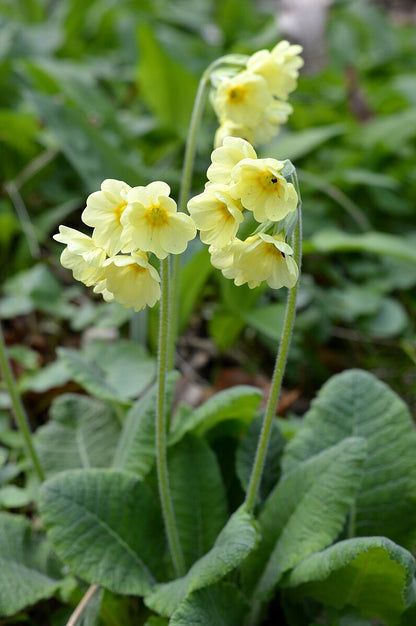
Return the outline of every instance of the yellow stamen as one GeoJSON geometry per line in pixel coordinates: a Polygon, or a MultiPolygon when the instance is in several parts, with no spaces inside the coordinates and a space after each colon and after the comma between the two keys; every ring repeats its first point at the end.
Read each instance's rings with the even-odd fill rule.
{"type": "Polygon", "coordinates": [[[228,90],[227,95],[228,99],[231,103],[236,104],[243,102],[245,98],[246,94],[246,89],[242,87],[236,86],[238,87],[233,87],[228,90]]]}
{"type": "Polygon", "coordinates": [[[279,178],[274,174],[268,170],[264,170],[259,176],[258,180],[261,187],[267,191],[271,192],[275,192],[279,193],[281,186],[281,182],[279,178]]]}
{"type": "Polygon", "coordinates": [[[166,224],[168,222],[168,218],[167,211],[162,207],[158,205],[153,206],[146,210],[145,217],[148,221],[152,227],[159,227],[166,224]]]}

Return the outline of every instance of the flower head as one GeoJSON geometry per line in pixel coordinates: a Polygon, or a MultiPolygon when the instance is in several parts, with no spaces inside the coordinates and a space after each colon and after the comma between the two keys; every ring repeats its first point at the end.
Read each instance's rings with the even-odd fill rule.
{"type": "Polygon", "coordinates": [[[288,96],[296,87],[298,75],[298,70],[303,64],[303,60],[298,56],[302,50],[302,47],[297,45],[291,45],[286,41],[280,41],[270,53],[267,49],[258,51],[251,56],[247,63],[247,69],[252,72],[264,78],[272,95],[281,99],[286,100],[288,96]]]}
{"type": "Polygon", "coordinates": [[[249,142],[239,137],[226,137],[223,142],[223,145],[213,151],[211,155],[212,163],[207,171],[207,178],[214,183],[218,183],[229,184],[231,177],[231,172],[236,164],[244,158],[256,159],[257,155],[253,147],[249,142]]]}
{"type": "Polygon", "coordinates": [[[243,219],[242,208],[241,204],[231,197],[228,186],[223,184],[213,183],[206,187],[204,192],[192,198],[188,204],[188,210],[200,232],[201,241],[208,244],[212,244],[219,247],[226,245],[235,237],[239,226],[243,219]]]}
{"type": "Polygon", "coordinates": [[[60,260],[63,267],[71,270],[75,279],[83,283],[88,286],[92,286],[102,279],[102,266],[107,256],[105,250],[98,246],[92,238],[74,229],[61,225],[58,234],[54,235],[54,239],[67,245],[61,254],[60,260]]]}
{"type": "Polygon", "coordinates": [[[98,286],[98,291],[112,295],[114,299],[125,307],[133,307],[136,312],[148,305],[152,307],[160,297],[161,293],[160,286],[160,278],[158,272],[148,261],[146,253],[142,252],[137,252],[130,255],[117,255],[106,260],[104,264],[104,272],[105,282],[98,286]]]}
{"type": "Polygon", "coordinates": [[[184,251],[189,240],[193,239],[196,234],[196,228],[191,218],[183,213],[178,213],[175,201],[169,197],[170,187],[164,182],[156,181],[144,187],[134,187],[127,195],[127,204],[121,217],[121,222],[123,229],[121,236],[122,252],[131,252],[137,249],[147,252],[153,252],[161,259],[165,258],[169,253],[178,254],[184,251]]]}
{"type": "Polygon", "coordinates": [[[298,200],[297,194],[293,184],[287,182],[281,173],[284,163],[272,158],[264,159],[243,159],[232,169],[230,192],[233,197],[241,200],[243,207],[253,212],[254,217],[259,223],[268,220],[276,221],[281,220],[288,214],[296,209],[298,200]]]}
{"type": "Polygon", "coordinates": [[[253,142],[255,145],[268,143],[274,136],[278,135],[281,125],[287,122],[288,116],[292,113],[293,109],[289,103],[281,100],[274,100],[270,106],[266,110],[262,119],[252,131],[253,138],[253,142]]]}
{"type": "Polygon", "coordinates": [[[248,126],[252,126],[258,123],[262,116],[264,109],[272,102],[272,97],[268,89],[266,81],[261,76],[248,72],[241,72],[235,76],[220,83],[213,97],[213,106],[220,120],[229,120],[236,124],[240,124],[248,126]]]}
{"type": "Polygon", "coordinates": [[[105,179],[101,186],[101,191],[93,192],[87,199],[86,207],[81,216],[84,223],[94,228],[93,236],[96,243],[106,250],[107,254],[111,256],[115,254],[121,249],[120,240],[122,230],[121,217],[127,205],[126,196],[131,187],[122,181],[111,179],[105,179]]]}
{"type": "Polygon", "coordinates": [[[212,264],[221,270],[226,278],[232,278],[237,286],[247,283],[250,288],[258,287],[265,280],[271,288],[278,289],[285,286],[290,288],[294,286],[298,278],[298,268],[293,258],[293,250],[284,240],[284,236],[279,234],[273,236],[263,233],[258,233],[249,237],[244,241],[236,240],[225,249],[220,250],[210,247],[212,264]]]}

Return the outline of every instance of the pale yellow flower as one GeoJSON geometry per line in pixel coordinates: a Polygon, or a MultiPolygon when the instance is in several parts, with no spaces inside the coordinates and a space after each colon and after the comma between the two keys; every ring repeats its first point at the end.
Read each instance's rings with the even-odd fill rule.
{"type": "Polygon", "coordinates": [[[105,284],[98,287],[104,294],[108,291],[112,294],[114,299],[126,308],[133,307],[135,311],[139,311],[147,305],[151,307],[160,299],[161,292],[160,287],[160,278],[158,272],[148,261],[146,253],[139,251],[130,255],[117,255],[106,260],[104,264],[105,284]]]}
{"type": "Polygon", "coordinates": [[[286,41],[280,41],[270,53],[267,49],[258,51],[251,56],[247,63],[247,69],[251,72],[262,77],[267,83],[269,91],[272,95],[285,100],[292,91],[296,88],[299,68],[303,65],[303,60],[298,56],[302,50],[302,47],[297,45],[291,45],[286,41]]]}
{"type": "Polygon", "coordinates": [[[268,89],[267,83],[261,76],[245,71],[238,74],[232,78],[223,81],[218,87],[213,97],[213,106],[221,122],[224,120],[229,120],[236,124],[240,124],[248,126],[256,125],[262,117],[264,110],[272,102],[272,97],[268,89]]]}
{"type": "Polygon", "coordinates": [[[257,155],[253,147],[249,142],[239,137],[226,137],[223,142],[222,146],[214,150],[211,155],[211,159],[212,163],[207,170],[207,177],[211,182],[216,183],[229,184],[231,177],[231,172],[236,164],[244,158],[256,159],[257,155]]]}
{"type": "Polygon", "coordinates": [[[98,246],[92,238],[74,229],[61,225],[59,228],[59,234],[54,235],[54,239],[67,245],[61,254],[60,260],[63,267],[71,270],[75,279],[83,283],[88,286],[94,285],[98,281],[102,279],[102,267],[107,257],[105,250],[98,246]]]}
{"type": "Polygon", "coordinates": [[[114,294],[110,292],[107,288],[107,282],[105,278],[105,274],[103,271],[103,280],[99,281],[94,287],[93,292],[101,295],[106,302],[114,302],[115,300],[114,294]]]}
{"type": "Polygon", "coordinates": [[[116,254],[121,248],[120,239],[122,231],[121,217],[127,205],[126,196],[131,187],[122,181],[111,179],[105,179],[101,185],[101,191],[94,192],[87,198],[86,207],[83,212],[81,217],[85,224],[94,228],[93,237],[97,244],[106,250],[109,256],[116,254]]]}
{"type": "Polygon", "coordinates": [[[196,227],[200,230],[200,238],[202,242],[220,247],[227,245],[234,238],[243,219],[242,205],[230,196],[228,185],[214,183],[207,186],[204,192],[192,198],[188,203],[188,210],[195,223],[196,227]]]}
{"type": "Polygon", "coordinates": [[[238,270],[234,263],[234,255],[237,250],[244,246],[244,242],[237,238],[236,238],[229,244],[222,248],[217,248],[210,244],[209,250],[212,265],[216,268],[222,271],[224,276],[229,279],[235,279],[238,273],[238,270]]]}
{"type": "Polygon", "coordinates": [[[278,289],[285,286],[290,288],[294,286],[298,278],[298,268],[292,256],[294,251],[284,240],[284,236],[279,234],[273,236],[263,233],[259,233],[249,237],[243,242],[239,242],[231,246],[228,251],[228,256],[232,256],[232,261],[228,258],[228,265],[225,259],[220,256],[215,259],[217,266],[222,264],[223,275],[229,278],[233,278],[237,286],[247,283],[250,288],[255,288],[265,280],[271,288],[278,289]]]}
{"type": "Polygon", "coordinates": [[[253,142],[255,145],[268,143],[270,140],[278,134],[280,130],[280,126],[286,122],[293,109],[289,103],[279,100],[274,100],[273,102],[264,113],[264,116],[257,126],[253,130],[252,134],[253,138],[253,142]]]}
{"type": "Polygon", "coordinates": [[[244,208],[253,211],[254,217],[259,223],[267,220],[278,221],[283,219],[287,214],[296,209],[298,200],[296,191],[292,183],[288,183],[281,173],[284,163],[272,158],[264,159],[243,159],[232,169],[230,192],[233,197],[240,200],[244,208]]]}
{"type": "Polygon", "coordinates": [[[130,252],[138,249],[148,252],[152,252],[161,259],[165,258],[169,253],[178,254],[184,251],[189,240],[193,239],[196,234],[196,228],[191,218],[183,213],[178,213],[175,201],[169,197],[170,189],[166,183],[159,181],[151,183],[145,187],[134,187],[127,195],[127,205],[121,217],[121,222],[123,227],[122,240],[122,252],[130,252]]]}
{"type": "Polygon", "coordinates": [[[250,143],[254,143],[254,134],[253,129],[243,124],[237,124],[230,120],[223,120],[217,130],[215,134],[214,141],[214,148],[222,147],[225,138],[230,137],[238,137],[243,139],[250,143]]]}

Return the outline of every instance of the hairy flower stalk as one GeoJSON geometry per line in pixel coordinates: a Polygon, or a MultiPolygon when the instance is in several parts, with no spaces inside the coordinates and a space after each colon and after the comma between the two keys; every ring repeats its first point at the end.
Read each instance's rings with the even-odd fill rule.
{"type": "Polygon", "coordinates": [[[166,451],[166,380],[168,365],[168,340],[169,318],[169,265],[167,257],[161,261],[161,275],[162,293],[160,302],[159,323],[158,352],[157,403],[156,420],[156,461],[159,492],[166,533],[176,575],[181,576],[185,574],[185,562],[179,538],[173,505],[169,485],[169,480],[166,451]]]}
{"type": "MultiPolygon", "coordinates": [[[[298,280],[293,287],[289,290],[287,299],[285,315],[279,348],[275,364],[269,396],[258,444],[255,458],[246,494],[245,502],[248,511],[252,511],[255,505],[258,491],[262,476],[270,435],[271,428],[275,414],[287,359],[296,312],[296,304],[298,280]]],[[[301,264],[302,244],[301,204],[299,200],[298,213],[298,218],[293,237],[294,258],[300,270],[301,264]]]]}

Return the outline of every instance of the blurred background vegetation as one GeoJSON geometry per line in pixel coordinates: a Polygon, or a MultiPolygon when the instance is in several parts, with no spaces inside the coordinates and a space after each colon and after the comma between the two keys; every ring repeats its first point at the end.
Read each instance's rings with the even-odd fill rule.
{"type": "MultiPolygon", "coordinates": [[[[39,416],[57,392],[77,385],[62,358],[56,359],[56,346],[84,347],[88,336],[134,338],[155,347],[157,310],[134,315],[116,304],[105,304],[72,280],[71,274],[59,266],[60,247],[50,239],[60,222],[81,229],[80,216],[87,195],[98,188],[104,178],[119,178],[134,186],[164,179],[177,195],[187,128],[199,77],[210,61],[228,52],[251,53],[260,48],[271,47],[285,34],[275,2],[233,0],[0,0],[0,262],[1,274],[0,313],[19,386],[39,416]]],[[[300,413],[329,374],[354,366],[374,371],[416,408],[416,338],[415,334],[416,236],[415,205],[416,191],[416,36],[414,15],[360,0],[341,0],[329,5],[319,64],[308,60],[291,101],[295,111],[275,141],[259,150],[260,155],[291,159],[299,170],[304,210],[304,262],[295,335],[287,375],[287,386],[295,391],[293,408],[300,413]]],[[[222,387],[235,382],[257,382],[269,377],[283,317],[284,293],[235,286],[212,269],[204,247],[195,240],[184,258],[179,365],[188,376],[222,387]]],[[[208,103],[199,138],[193,192],[202,192],[216,125],[214,115],[208,103]]]]}

